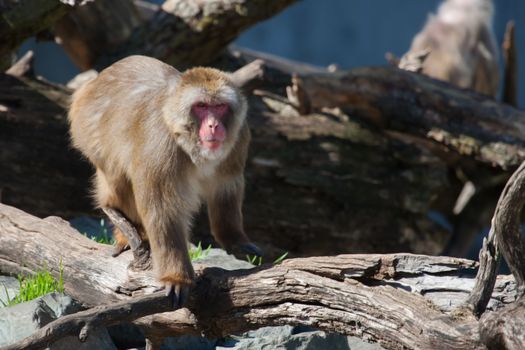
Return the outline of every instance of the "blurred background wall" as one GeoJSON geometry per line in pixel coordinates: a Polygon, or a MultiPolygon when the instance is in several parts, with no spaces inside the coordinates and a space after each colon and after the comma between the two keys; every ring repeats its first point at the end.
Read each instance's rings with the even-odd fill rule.
{"type": "MultiPolygon", "coordinates": [[[[371,1],[361,0],[302,0],[289,8],[279,15],[248,30],[236,41],[236,45],[322,66],[335,63],[344,68],[368,65],[385,65],[384,55],[388,50],[399,57],[407,50],[413,37],[422,27],[429,13],[435,11],[440,1],[436,0],[375,0],[371,1]]],[[[35,67],[38,73],[53,81],[66,82],[79,72],[60,49],[54,43],[36,43],[31,39],[22,48],[23,52],[30,48],[36,51],[36,60],[35,67]]],[[[516,29],[519,64],[525,62],[525,0],[494,0],[496,11],[494,23],[497,40],[501,44],[507,20],[512,19],[516,20],[516,29]]],[[[519,67],[519,102],[521,107],[525,107],[525,64],[519,67]]],[[[161,0],[151,2],[163,3],[161,0]]]]}

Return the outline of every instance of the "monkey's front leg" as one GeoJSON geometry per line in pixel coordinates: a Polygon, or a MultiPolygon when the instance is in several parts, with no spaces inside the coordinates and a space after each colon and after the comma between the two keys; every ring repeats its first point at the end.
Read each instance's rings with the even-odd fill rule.
{"type": "Polygon", "coordinates": [[[194,279],[194,271],[189,256],[185,231],[187,230],[186,223],[181,217],[186,216],[182,214],[177,215],[173,213],[161,212],[150,216],[146,230],[149,239],[154,266],[159,280],[166,290],[166,295],[173,293],[174,303],[174,307],[179,307],[183,305],[187,298],[190,287],[194,279]]]}
{"type": "Polygon", "coordinates": [[[175,208],[174,204],[164,201],[166,192],[152,186],[149,190],[141,191],[137,195],[137,202],[140,215],[149,241],[153,263],[158,279],[165,289],[167,295],[172,294],[174,307],[181,307],[187,299],[191,285],[194,279],[194,271],[189,257],[186,235],[188,224],[191,220],[189,214],[180,208],[175,208]]]}

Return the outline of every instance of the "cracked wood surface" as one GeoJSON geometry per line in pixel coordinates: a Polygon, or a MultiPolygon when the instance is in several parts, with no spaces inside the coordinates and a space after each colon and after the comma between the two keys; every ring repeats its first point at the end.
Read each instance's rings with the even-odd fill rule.
{"type": "MultiPolygon", "coordinates": [[[[217,268],[196,265],[199,275],[186,309],[142,317],[135,321],[148,335],[163,336],[184,333],[203,333],[210,337],[231,334],[268,325],[299,324],[311,326],[329,331],[355,335],[393,349],[404,348],[414,349],[444,347],[450,349],[465,349],[482,348],[477,322],[472,316],[451,314],[446,301],[459,304],[467,297],[476,266],[474,262],[463,259],[402,254],[384,255],[347,255],[290,259],[277,266],[265,266],[248,270],[227,271],[217,268]],[[454,300],[450,291],[458,292],[454,300]]],[[[35,270],[45,264],[54,275],[58,275],[58,262],[62,261],[66,292],[87,307],[127,300],[131,295],[139,296],[154,290],[154,281],[150,272],[129,272],[127,266],[133,257],[129,251],[116,258],[111,258],[111,247],[97,243],[81,235],[61,219],[54,217],[39,219],[15,208],[0,204],[0,271],[23,266],[35,270]]],[[[499,308],[512,301],[515,294],[514,282],[506,276],[499,277],[491,308],[499,308]]]]}

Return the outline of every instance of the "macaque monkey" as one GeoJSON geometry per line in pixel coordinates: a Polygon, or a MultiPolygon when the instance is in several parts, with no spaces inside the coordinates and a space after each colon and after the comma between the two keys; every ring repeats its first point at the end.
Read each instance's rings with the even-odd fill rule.
{"type": "Polygon", "coordinates": [[[399,67],[409,70],[417,70],[426,75],[449,82],[463,88],[469,88],[481,93],[494,97],[497,92],[499,78],[497,45],[492,28],[493,8],[492,0],[447,0],[440,5],[437,15],[430,15],[422,31],[414,37],[410,50],[402,57],[399,67]],[[419,65],[419,69],[410,68],[419,65]]]}
{"type": "MultiPolygon", "coordinates": [[[[207,202],[211,231],[218,242],[228,250],[238,248],[252,254],[261,255],[261,251],[250,241],[244,232],[241,208],[244,194],[244,180],[243,173],[251,134],[246,122],[247,103],[245,98],[226,73],[210,68],[194,68],[181,73],[172,67],[152,58],[141,56],[132,56],[121,60],[103,71],[94,79],[75,92],[69,114],[72,142],[96,167],[94,195],[98,206],[119,209],[137,228],[143,238],[149,241],[154,265],[158,278],[168,294],[172,293],[177,305],[182,305],[195,275],[188,255],[187,240],[193,216],[198,210],[203,199],[207,202]]],[[[127,242],[121,231],[115,229],[116,255],[126,248],[127,242]]]]}

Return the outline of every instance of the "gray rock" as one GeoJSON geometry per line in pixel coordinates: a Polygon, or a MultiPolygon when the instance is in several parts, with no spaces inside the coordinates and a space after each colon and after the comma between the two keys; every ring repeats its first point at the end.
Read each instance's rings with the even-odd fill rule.
{"type": "Polygon", "coordinates": [[[352,350],[385,350],[384,348],[376,344],[372,343],[368,343],[359,338],[355,337],[350,337],[349,335],[348,340],[349,348],[352,350]]]}
{"type": "Polygon", "coordinates": [[[5,304],[16,295],[18,294],[19,290],[19,284],[18,279],[13,277],[0,275],[0,308],[4,307],[4,303],[5,304]]]}
{"type": "MultiPolygon", "coordinates": [[[[68,296],[57,293],[52,293],[31,301],[0,309],[0,346],[7,345],[26,337],[30,335],[40,328],[62,315],[73,313],[81,310],[81,306],[68,296]]],[[[104,350],[115,350],[116,348],[112,342],[105,328],[91,332],[85,343],[80,342],[77,337],[66,337],[51,345],[49,349],[56,350],[74,349],[79,350],[97,349],[104,350]]]]}
{"type": "Polygon", "coordinates": [[[100,350],[117,350],[116,346],[115,346],[110,337],[106,328],[101,328],[95,330],[88,335],[87,341],[83,343],[79,341],[78,337],[72,336],[65,337],[56,342],[51,345],[48,349],[53,350],[69,350],[73,349],[78,350],[91,350],[95,349],[100,350]]]}
{"type": "Polygon", "coordinates": [[[51,293],[35,300],[41,299],[50,309],[53,313],[55,319],[62,316],[78,312],[82,310],[81,305],[70,297],[64,294],[56,293],[51,293]]]}
{"type": "Polygon", "coordinates": [[[188,336],[170,337],[166,338],[161,346],[161,350],[185,350],[189,349],[194,350],[214,350],[216,347],[216,341],[207,339],[202,337],[187,335],[188,336]]]}
{"type": "Polygon", "coordinates": [[[249,269],[255,267],[247,261],[239,260],[235,256],[228,254],[223,250],[218,248],[212,248],[207,255],[194,261],[194,264],[200,264],[208,266],[218,267],[222,268],[226,270],[249,269]]]}
{"type": "Polygon", "coordinates": [[[358,338],[353,337],[349,337],[335,333],[329,334],[323,331],[313,330],[307,327],[299,327],[284,326],[280,327],[266,327],[253,331],[248,332],[239,337],[232,337],[215,348],[218,350],[259,350],[265,349],[288,350],[322,350],[326,349],[335,350],[384,350],[379,345],[367,343],[358,338]]]}

